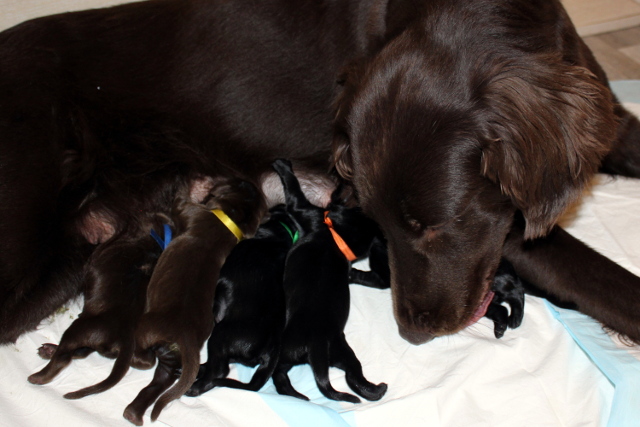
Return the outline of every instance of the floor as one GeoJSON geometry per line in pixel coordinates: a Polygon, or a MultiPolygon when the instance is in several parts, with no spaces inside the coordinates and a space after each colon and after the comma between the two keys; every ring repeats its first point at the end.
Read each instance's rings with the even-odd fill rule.
{"type": "Polygon", "coordinates": [[[632,28],[602,34],[584,37],[584,40],[591,49],[607,74],[610,80],[628,80],[633,79],[640,80],[640,25],[632,28]]]}
{"type": "Polygon", "coordinates": [[[592,50],[607,73],[610,80],[619,80],[640,79],[640,0],[562,0],[562,1],[578,31],[592,50]]]}

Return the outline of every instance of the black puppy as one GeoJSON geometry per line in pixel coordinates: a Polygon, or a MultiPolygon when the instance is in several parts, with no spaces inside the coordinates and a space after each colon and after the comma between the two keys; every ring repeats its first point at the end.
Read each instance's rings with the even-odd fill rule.
{"type": "Polygon", "coordinates": [[[329,368],[333,366],[345,371],[347,384],[359,395],[369,400],[378,400],[386,393],[387,385],[383,383],[376,385],[365,380],[361,364],[345,339],[344,329],[349,313],[350,296],[349,291],[349,279],[350,261],[367,254],[377,230],[377,225],[362,214],[359,208],[347,208],[337,203],[339,190],[334,191],[331,202],[326,211],[311,204],[303,194],[289,162],[280,159],[273,164],[283,183],[288,210],[300,230],[301,237],[291,250],[287,258],[283,283],[286,300],[286,326],[283,336],[280,360],[272,377],[278,393],[309,400],[293,388],[287,374],[293,366],[307,363],[311,365],[318,388],[329,399],[357,403],[361,400],[352,394],[335,391],[329,380],[329,368]],[[334,232],[339,236],[335,241],[334,232]],[[349,252],[349,260],[345,254],[349,252]]]}
{"type": "MultiPolygon", "coordinates": [[[[497,268],[491,289],[494,294],[484,316],[488,318],[494,322],[494,334],[496,338],[502,338],[507,328],[515,329],[521,325],[524,314],[524,306],[525,292],[530,293],[528,284],[519,277],[510,262],[503,258],[497,268]],[[510,310],[503,306],[503,302],[509,304],[510,310]]],[[[390,287],[390,272],[386,244],[383,237],[379,236],[374,239],[369,254],[369,261],[370,271],[363,271],[356,269],[350,269],[349,280],[353,283],[383,289],[390,287]]],[[[549,295],[537,295],[545,298],[549,295]]]]}
{"type": "Polygon", "coordinates": [[[201,366],[198,379],[187,392],[187,396],[198,396],[217,386],[222,386],[257,391],[270,379],[278,362],[282,335],[285,324],[285,302],[282,282],[287,254],[298,236],[296,227],[282,204],[270,209],[270,219],[259,228],[254,238],[241,241],[229,255],[222,268],[217,286],[214,307],[215,326],[208,342],[208,361],[201,366]],[[229,372],[229,363],[239,363],[249,366],[260,365],[248,384],[226,378],[229,372]]]}
{"type": "Polygon", "coordinates": [[[525,287],[522,281],[509,261],[503,258],[497,268],[492,286],[494,296],[484,316],[494,321],[494,334],[496,338],[501,338],[508,327],[512,329],[519,327],[522,322],[524,314],[524,301],[525,287]],[[502,304],[504,303],[509,304],[510,312],[502,304]]]}

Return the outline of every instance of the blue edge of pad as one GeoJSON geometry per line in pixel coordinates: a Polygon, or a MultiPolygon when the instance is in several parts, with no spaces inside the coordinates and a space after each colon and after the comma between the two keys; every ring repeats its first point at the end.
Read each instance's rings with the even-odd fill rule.
{"type": "MultiPolygon", "coordinates": [[[[640,394],[637,389],[640,382],[640,361],[624,350],[617,347],[598,322],[578,312],[558,308],[546,302],[549,311],[565,328],[577,344],[586,354],[594,364],[614,386],[613,400],[607,426],[612,427],[637,427],[640,419],[640,394]]],[[[280,416],[285,423],[292,427],[356,427],[355,416],[351,411],[340,413],[340,404],[325,398],[318,391],[310,368],[305,365],[294,367],[289,373],[295,387],[310,397],[311,401],[307,402],[287,396],[278,395],[271,380],[264,386],[259,394],[272,410],[280,416]]],[[[611,88],[621,102],[640,102],[640,80],[611,81],[611,88]]],[[[236,364],[240,380],[244,382],[249,381],[256,369],[236,364]]]]}
{"type": "Polygon", "coordinates": [[[612,91],[613,91],[621,102],[629,102],[640,103],[640,80],[621,80],[619,81],[614,81],[610,83],[612,91]]]}

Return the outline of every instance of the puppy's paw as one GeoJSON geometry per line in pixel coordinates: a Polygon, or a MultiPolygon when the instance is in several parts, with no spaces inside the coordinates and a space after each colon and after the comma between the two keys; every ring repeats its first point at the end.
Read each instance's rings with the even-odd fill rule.
{"type": "Polygon", "coordinates": [[[523,297],[522,302],[518,301],[517,302],[513,301],[509,303],[511,311],[508,320],[508,324],[509,328],[513,329],[518,328],[521,324],[523,320],[524,314],[524,299],[523,297]]]}
{"type": "Polygon", "coordinates": [[[45,379],[43,375],[39,373],[31,374],[28,378],[29,383],[36,385],[43,385],[49,382],[45,380],[45,379]]]}
{"type": "Polygon", "coordinates": [[[135,411],[131,406],[128,406],[125,410],[123,414],[124,418],[126,419],[133,424],[137,426],[141,426],[143,425],[143,421],[142,416],[135,411]]]}
{"type": "Polygon", "coordinates": [[[377,385],[371,383],[356,392],[369,401],[377,401],[381,399],[386,393],[388,389],[388,385],[385,383],[381,383],[377,385]]]}
{"type": "Polygon", "coordinates": [[[49,343],[45,343],[40,347],[38,348],[37,352],[39,356],[43,359],[48,360],[50,360],[53,356],[58,347],[56,344],[49,343]]]}
{"type": "Polygon", "coordinates": [[[507,327],[506,323],[494,322],[494,336],[498,339],[502,338],[507,328],[507,327]]]}

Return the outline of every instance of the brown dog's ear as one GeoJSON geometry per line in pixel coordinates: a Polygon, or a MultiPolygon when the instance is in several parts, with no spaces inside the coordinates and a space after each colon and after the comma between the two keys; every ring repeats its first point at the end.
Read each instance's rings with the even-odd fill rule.
{"type": "Polygon", "coordinates": [[[483,99],[485,103],[481,120],[485,131],[482,153],[482,169],[484,176],[499,184],[502,190],[523,213],[527,223],[525,233],[527,239],[545,235],[568,205],[577,199],[588,181],[597,171],[602,159],[609,150],[615,137],[616,124],[610,92],[587,69],[563,63],[559,58],[549,55],[539,55],[503,65],[483,87],[483,99]]]}
{"type": "Polygon", "coordinates": [[[341,133],[337,133],[334,137],[333,142],[333,160],[334,166],[341,177],[347,180],[351,180],[353,170],[352,159],[349,146],[349,140],[347,136],[341,133]]]}
{"type": "Polygon", "coordinates": [[[333,156],[333,165],[341,177],[347,180],[351,180],[353,169],[353,161],[350,150],[349,128],[348,117],[350,115],[353,99],[355,95],[357,83],[364,72],[364,60],[356,60],[346,66],[342,71],[337,82],[341,87],[340,92],[335,101],[334,106],[335,111],[333,144],[332,148],[333,156]]]}

